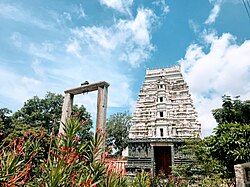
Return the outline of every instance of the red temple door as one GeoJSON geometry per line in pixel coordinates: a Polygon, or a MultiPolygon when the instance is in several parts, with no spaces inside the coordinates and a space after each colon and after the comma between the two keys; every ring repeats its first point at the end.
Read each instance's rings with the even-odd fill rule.
{"type": "Polygon", "coordinates": [[[171,152],[171,147],[169,146],[155,146],[154,149],[155,168],[155,171],[156,175],[164,173],[167,176],[171,174],[172,157],[171,152]]]}

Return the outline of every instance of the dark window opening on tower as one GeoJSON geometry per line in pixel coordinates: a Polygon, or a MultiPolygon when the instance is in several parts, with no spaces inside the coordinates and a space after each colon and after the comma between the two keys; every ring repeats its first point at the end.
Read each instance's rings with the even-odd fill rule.
{"type": "Polygon", "coordinates": [[[160,112],[160,117],[163,117],[163,112],[160,112]]]}
{"type": "Polygon", "coordinates": [[[160,85],[160,88],[163,88],[163,85],[160,85]]]}
{"type": "Polygon", "coordinates": [[[163,128],[160,128],[160,136],[163,137],[163,128]]]}
{"type": "Polygon", "coordinates": [[[161,97],[159,98],[160,102],[163,102],[163,97],[161,97]]]}

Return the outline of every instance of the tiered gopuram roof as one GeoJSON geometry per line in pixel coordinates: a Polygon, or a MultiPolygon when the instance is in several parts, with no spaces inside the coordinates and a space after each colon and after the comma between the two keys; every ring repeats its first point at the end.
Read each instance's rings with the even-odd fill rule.
{"type": "Polygon", "coordinates": [[[200,136],[201,126],[197,119],[197,114],[194,107],[188,87],[182,76],[180,66],[176,66],[174,67],[161,69],[147,70],[144,83],[143,84],[140,91],[132,121],[132,126],[129,133],[129,137],[132,139],[149,138],[181,138],[198,137],[200,136]]]}

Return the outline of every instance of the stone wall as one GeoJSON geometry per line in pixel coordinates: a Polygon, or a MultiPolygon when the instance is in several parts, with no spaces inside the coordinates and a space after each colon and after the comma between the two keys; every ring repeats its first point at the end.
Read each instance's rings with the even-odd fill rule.
{"type": "Polygon", "coordinates": [[[234,166],[235,173],[236,179],[236,187],[250,187],[250,162],[242,164],[239,164],[234,166]]]}

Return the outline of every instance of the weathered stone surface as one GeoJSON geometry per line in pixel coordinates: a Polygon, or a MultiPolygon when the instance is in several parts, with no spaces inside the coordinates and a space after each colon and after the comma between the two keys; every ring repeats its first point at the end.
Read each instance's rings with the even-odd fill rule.
{"type": "Polygon", "coordinates": [[[64,125],[66,122],[67,118],[69,118],[70,117],[72,112],[73,102],[74,95],[69,93],[66,93],[64,97],[64,104],[63,102],[62,112],[60,124],[59,133],[60,134],[64,133],[64,125]]]}
{"type": "Polygon", "coordinates": [[[109,83],[105,82],[106,81],[102,81],[100,82],[89,84],[82,84],[82,86],[70,89],[65,91],[65,94],[68,93],[75,95],[84,93],[98,90],[98,87],[109,87],[109,83]]]}
{"type": "Polygon", "coordinates": [[[98,91],[97,104],[97,114],[96,125],[96,129],[101,131],[105,132],[106,126],[105,128],[106,119],[106,115],[107,101],[107,97],[108,91],[106,86],[102,87],[98,87],[98,91]]]}
{"type": "Polygon", "coordinates": [[[236,179],[236,187],[250,187],[250,162],[247,163],[235,165],[234,166],[235,173],[236,179]]]}

